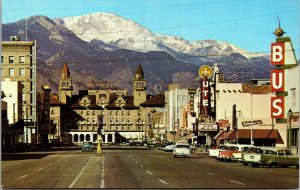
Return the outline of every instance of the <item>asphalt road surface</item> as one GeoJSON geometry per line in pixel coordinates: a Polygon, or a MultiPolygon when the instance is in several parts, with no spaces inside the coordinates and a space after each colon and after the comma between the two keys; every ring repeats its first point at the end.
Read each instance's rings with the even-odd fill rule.
{"type": "Polygon", "coordinates": [[[6,189],[11,188],[17,189],[24,188],[36,188],[40,189],[47,188],[58,188],[62,189],[73,188],[149,188],[220,188],[218,189],[247,188],[297,189],[299,186],[299,170],[294,167],[284,168],[276,168],[244,166],[240,163],[222,162],[208,157],[206,153],[195,153],[189,158],[174,158],[171,153],[167,153],[163,151],[155,149],[104,149],[100,155],[95,152],[82,152],[78,150],[23,153],[2,155],[1,182],[2,188],[6,189]]]}

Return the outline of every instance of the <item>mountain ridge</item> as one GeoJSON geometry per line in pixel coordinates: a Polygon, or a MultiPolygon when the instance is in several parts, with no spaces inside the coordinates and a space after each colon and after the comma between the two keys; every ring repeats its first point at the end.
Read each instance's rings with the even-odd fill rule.
{"type": "MultiPolygon", "coordinates": [[[[175,51],[174,46],[166,45],[166,42],[160,44],[161,49],[154,49],[154,51],[149,51],[141,52],[117,47],[116,44],[107,44],[101,40],[94,39],[90,42],[85,41],[78,37],[75,32],[65,27],[61,19],[57,18],[54,20],[44,16],[33,16],[27,19],[27,28],[28,40],[36,39],[38,44],[38,67],[39,85],[47,83],[51,83],[54,93],[57,89],[57,85],[62,67],[64,63],[68,63],[71,74],[74,73],[74,87],[75,91],[87,88],[87,84],[91,81],[104,81],[116,83],[119,87],[131,91],[133,75],[138,64],[142,65],[147,82],[148,92],[153,94],[160,93],[168,89],[168,84],[173,83],[182,83],[182,87],[192,87],[197,84],[194,80],[198,74],[198,67],[204,64],[211,65],[218,63],[226,79],[233,81],[239,81],[244,75],[237,70],[240,66],[245,70],[253,69],[255,78],[268,78],[270,66],[268,58],[264,56],[251,58],[249,59],[237,52],[226,55],[208,56],[213,50],[225,48],[214,46],[208,44],[221,44],[216,41],[202,41],[202,45],[207,47],[203,49],[195,49],[199,55],[193,55],[182,52],[175,51]],[[111,51],[102,47],[105,47],[111,47],[111,51]],[[40,73],[46,73],[50,76],[44,76],[40,73]]],[[[26,19],[7,24],[2,24],[3,31],[2,36],[2,40],[9,40],[9,36],[13,35],[17,35],[25,40],[26,19]]],[[[117,39],[118,44],[125,44],[125,40],[117,39]]],[[[183,38],[178,37],[174,37],[181,42],[186,43],[183,38]]],[[[146,34],[151,37],[156,37],[153,33],[146,34]]],[[[182,48],[176,42],[177,48],[182,48]]]]}

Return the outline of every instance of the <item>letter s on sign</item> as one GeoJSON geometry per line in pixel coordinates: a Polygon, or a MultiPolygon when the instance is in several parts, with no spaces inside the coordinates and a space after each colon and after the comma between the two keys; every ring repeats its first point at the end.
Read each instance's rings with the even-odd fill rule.
{"type": "Polygon", "coordinates": [[[284,118],[284,97],[271,97],[271,118],[284,118]]]}

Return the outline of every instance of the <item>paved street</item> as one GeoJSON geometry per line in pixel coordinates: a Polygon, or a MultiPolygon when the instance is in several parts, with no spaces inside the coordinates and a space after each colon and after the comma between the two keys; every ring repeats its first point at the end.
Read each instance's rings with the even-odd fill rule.
{"type": "Polygon", "coordinates": [[[78,150],[57,151],[25,153],[17,153],[18,157],[10,155],[15,160],[7,160],[2,158],[2,188],[109,188],[282,188],[298,188],[299,170],[294,167],[286,168],[254,168],[250,166],[244,166],[240,163],[235,163],[221,162],[208,157],[206,153],[199,153],[193,154],[191,158],[173,158],[172,153],[168,153],[155,149],[136,150],[132,149],[104,149],[100,155],[95,152],[82,152],[78,150]]]}

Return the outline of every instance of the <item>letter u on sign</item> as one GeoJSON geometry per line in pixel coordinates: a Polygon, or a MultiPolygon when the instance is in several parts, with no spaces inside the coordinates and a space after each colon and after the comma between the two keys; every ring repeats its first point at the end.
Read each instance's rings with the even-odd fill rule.
{"type": "Polygon", "coordinates": [[[284,97],[271,97],[271,118],[284,118],[284,97]]]}
{"type": "Polygon", "coordinates": [[[271,64],[274,65],[284,65],[284,61],[285,49],[284,43],[272,43],[271,46],[271,64]]]}
{"type": "Polygon", "coordinates": [[[283,92],[284,90],[284,70],[272,70],[271,73],[271,92],[283,92]]]}

